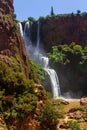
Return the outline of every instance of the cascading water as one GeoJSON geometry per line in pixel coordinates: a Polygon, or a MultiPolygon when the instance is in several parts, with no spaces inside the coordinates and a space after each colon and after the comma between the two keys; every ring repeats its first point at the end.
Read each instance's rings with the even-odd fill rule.
{"type": "MultiPolygon", "coordinates": [[[[44,56],[43,55],[39,53],[40,59],[41,63],[41,64],[46,72],[47,72],[50,77],[52,90],[53,96],[55,98],[59,98],[59,97],[61,94],[60,90],[59,81],[58,77],[54,69],[50,69],[49,66],[49,58],[44,56]]],[[[40,24],[38,20],[38,24],[37,35],[37,44],[36,48],[38,52],[39,52],[39,48],[40,44],[39,46],[40,42],[40,24]]]]}
{"type": "Polygon", "coordinates": [[[49,64],[49,58],[47,57],[43,57],[45,56],[41,57],[42,61],[42,65],[44,69],[48,74],[50,77],[52,89],[53,94],[53,98],[59,98],[60,94],[61,95],[59,83],[59,80],[55,70],[54,69],[50,69],[49,64]]]}
{"type": "Polygon", "coordinates": [[[23,37],[23,32],[22,25],[19,21],[18,23],[18,28],[20,32],[22,37],[23,37]]]}
{"type": "Polygon", "coordinates": [[[37,43],[36,50],[39,51],[39,47],[40,39],[40,34],[39,36],[40,32],[40,22],[38,20],[38,24],[37,33],[37,43]]]}
{"type": "Polygon", "coordinates": [[[30,29],[32,25],[32,23],[30,22],[26,22],[24,27],[24,31],[23,35],[25,43],[26,51],[27,49],[27,54],[28,54],[30,59],[33,59],[33,55],[32,55],[34,51],[35,48],[33,46],[31,40],[31,34],[30,29]]]}
{"type": "Polygon", "coordinates": [[[50,69],[49,64],[49,58],[45,56],[41,53],[40,52],[40,23],[38,22],[37,37],[37,43],[35,48],[34,49],[30,38],[30,23],[28,22],[25,23],[24,32],[24,36],[23,34],[25,42],[26,46],[25,44],[27,52],[28,53],[30,58],[36,62],[42,65],[42,66],[49,76],[51,81],[52,92],[53,94],[53,98],[57,99],[61,95],[59,83],[58,77],[54,69],[50,69]]]}

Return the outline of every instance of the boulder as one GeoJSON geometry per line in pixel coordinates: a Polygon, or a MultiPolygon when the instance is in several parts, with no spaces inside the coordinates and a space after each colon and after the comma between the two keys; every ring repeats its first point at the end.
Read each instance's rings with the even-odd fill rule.
{"type": "Polygon", "coordinates": [[[82,97],[80,100],[80,105],[86,106],[87,108],[87,97],[82,97]]]}

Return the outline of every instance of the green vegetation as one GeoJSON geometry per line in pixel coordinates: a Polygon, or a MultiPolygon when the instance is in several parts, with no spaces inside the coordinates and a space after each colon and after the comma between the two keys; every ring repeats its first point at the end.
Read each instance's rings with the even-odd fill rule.
{"type": "Polygon", "coordinates": [[[68,63],[77,64],[82,64],[87,61],[87,46],[83,47],[80,45],[73,42],[69,45],[67,44],[65,44],[57,46],[53,46],[52,48],[52,52],[49,53],[49,57],[54,61],[52,62],[58,62],[64,64],[70,64],[68,63]]]}
{"type": "Polygon", "coordinates": [[[19,63],[18,62],[17,58],[15,57],[11,57],[11,61],[13,65],[13,70],[17,72],[21,72],[21,67],[19,63]]]}
{"type": "Polygon", "coordinates": [[[5,63],[1,62],[0,63],[0,111],[4,116],[7,119],[11,117],[16,118],[14,117],[26,116],[27,113],[34,112],[34,110],[36,106],[38,100],[38,96],[36,95],[34,91],[35,87],[34,82],[32,80],[26,79],[24,77],[22,73],[18,72],[14,72],[12,68],[8,67],[5,63]]]}
{"type": "Polygon", "coordinates": [[[79,107],[72,108],[73,111],[79,111],[77,110],[84,112],[85,110],[85,108],[81,106],[79,107]]]}
{"type": "MultiPolygon", "coordinates": [[[[52,8],[51,6],[51,11],[49,15],[45,16],[41,16],[37,19],[41,21],[41,22],[48,19],[53,18],[57,19],[61,17],[71,17],[75,16],[73,17],[80,16],[82,17],[87,16],[87,12],[82,12],[79,10],[77,10],[77,13],[73,13],[72,11],[72,13],[64,14],[54,14],[53,6],[52,8]]],[[[30,16],[30,18],[29,16],[27,20],[25,20],[25,22],[28,21],[33,22],[37,20],[35,18],[30,16]]],[[[17,22],[19,21],[15,19],[16,23],[17,22]]],[[[15,18],[15,13],[14,16],[15,18]]]]}
{"type": "Polygon", "coordinates": [[[33,82],[40,83],[40,81],[44,80],[45,78],[45,74],[43,68],[42,69],[41,65],[35,63],[35,62],[31,60],[29,61],[30,65],[30,79],[33,79],[35,81],[33,82]]]}
{"type": "Polygon", "coordinates": [[[15,13],[14,14],[14,22],[18,23],[20,21],[16,19],[18,18],[17,17],[15,13]]]}
{"type": "Polygon", "coordinates": [[[39,21],[42,21],[46,20],[46,17],[42,16],[40,16],[39,19],[39,21]]]}
{"type": "Polygon", "coordinates": [[[69,128],[71,128],[71,130],[81,130],[80,127],[79,123],[75,121],[68,121],[69,128]]]}
{"type": "Polygon", "coordinates": [[[53,7],[51,7],[51,16],[54,15],[53,7]]]}
{"type": "Polygon", "coordinates": [[[79,10],[77,10],[77,13],[73,13],[72,11],[72,13],[64,14],[54,14],[53,7],[51,7],[51,11],[50,15],[45,16],[41,16],[37,19],[41,21],[47,20],[53,18],[58,19],[62,17],[78,17],[78,16],[82,17],[86,16],[85,17],[87,16],[87,12],[82,12],[79,10]]]}
{"type": "MultiPolygon", "coordinates": [[[[58,117],[59,118],[63,118],[64,116],[63,110],[63,106],[59,100],[55,100],[55,101],[50,97],[49,101],[46,101],[47,97],[46,98],[46,94],[41,86],[36,86],[35,81],[33,81],[34,75],[30,78],[33,80],[28,79],[27,80],[21,72],[14,71],[14,68],[8,67],[5,63],[1,62],[0,63],[0,114],[3,115],[6,121],[8,120],[12,120],[20,118],[21,119],[25,117],[30,114],[31,116],[31,112],[33,115],[37,106],[37,102],[38,104],[40,100],[44,100],[43,104],[39,106],[40,113],[38,113],[38,120],[41,121],[41,126],[43,130],[44,130],[44,128],[43,124],[48,128],[52,127],[53,123],[56,127],[58,117]]],[[[38,79],[41,80],[43,79],[44,72],[41,67],[41,66],[36,64],[32,61],[30,61],[30,68],[33,75],[33,73],[37,74],[38,79]]],[[[14,64],[17,64],[17,62],[15,58],[12,58],[12,59],[14,62],[14,64]]],[[[10,124],[6,123],[10,126],[12,125],[10,124]]]]}
{"type": "Polygon", "coordinates": [[[58,122],[58,119],[63,118],[64,118],[63,107],[63,106],[60,102],[59,100],[55,100],[55,101],[51,99],[49,100],[51,101],[47,100],[44,105],[44,106],[41,107],[41,110],[39,115],[38,118],[41,123],[41,130],[43,129],[44,130],[49,128],[50,129],[51,128],[52,130],[52,126],[56,126],[58,122]]]}
{"type": "Polygon", "coordinates": [[[32,17],[28,17],[28,21],[33,22],[36,20],[32,17]]]}

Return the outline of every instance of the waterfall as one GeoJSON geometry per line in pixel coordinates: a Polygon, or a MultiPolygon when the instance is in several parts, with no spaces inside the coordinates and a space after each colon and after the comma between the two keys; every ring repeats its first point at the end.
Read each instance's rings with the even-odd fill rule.
{"type": "Polygon", "coordinates": [[[38,20],[37,32],[37,43],[36,50],[39,51],[40,38],[40,22],[38,20]]]}
{"type": "Polygon", "coordinates": [[[61,95],[59,83],[58,77],[54,69],[51,69],[49,66],[49,58],[44,55],[41,53],[39,52],[41,52],[40,45],[40,22],[38,22],[37,33],[37,40],[36,47],[33,47],[33,46],[30,36],[31,35],[30,32],[31,25],[30,27],[30,22],[26,22],[25,24],[24,31],[24,36],[23,34],[25,42],[26,46],[25,44],[28,55],[29,53],[29,58],[30,58],[36,62],[37,63],[41,64],[42,66],[49,76],[50,77],[52,90],[53,98],[57,99],[61,95]]]}
{"type": "Polygon", "coordinates": [[[22,37],[23,37],[23,32],[22,25],[19,21],[18,23],[18,28],[20,32],[22,37]]]}
{"type": "Polygon", "coordinates": [[[33,57],[32,53],[34,52],[34,48],[32,44],[31,37],[31,31],[30,31],[32,24],[31,22],[26,22],[24,27],[24,31],[23,35],[25,43],[26,50],[29,57],[29,59],[33,59],[33,57]]]}
{"type": "Polygon", "coordinates": [[[49,64],[49,58],[48,57],[44,57],[44,56],[40,59],[42,59],[42,65],[44,69],[48,74],[50,77],[52,89],[53,94],[53,98],[55,98],[55,99],[59,97],[60,96],[61,96],[60,88],[59,84],[59,80],[56,72],[54,69],[50,69],[49,64]]]}

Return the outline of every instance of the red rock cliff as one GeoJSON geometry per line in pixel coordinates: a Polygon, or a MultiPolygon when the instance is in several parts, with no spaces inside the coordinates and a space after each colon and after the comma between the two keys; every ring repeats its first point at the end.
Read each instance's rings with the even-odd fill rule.
{"type": "Polygon", "coordinates": [[[65,16],[57,17],[49,17],[43,24],[41,33],[42,41],[44,42],[45,46],[47,45],[49,49],[49,46],[61,44],[67,43],[70,44],[71,42],[75,42],[79,44],[85,45],[87,42],[87,16],[82,16],[74,15],[70,15],[72,16],[68,16],[64,17],[65,16]]]}
{"type": "MultiPolygon", "coordinates": [[[[17,61],[21,69],[21,72],[22,70],[27,77],[28,77],[29,73],[28,59],[26,53],[25,47],[24,46],[24,42],[17,28],[17,24],[16,24],[14,19],[14,15],[13,0],[0,0],[0,57],[2,57],[2,55],[5,62],[9,60],[7,59],[14,57],[17,61]]],[[[3,59],[1,58],[0,58],[1,61],[3,59]]],[[[8,61],[11,62],[11,60],[8,61]]],[[[11,64],[10,62],[9,64],[11,64]]]]}

